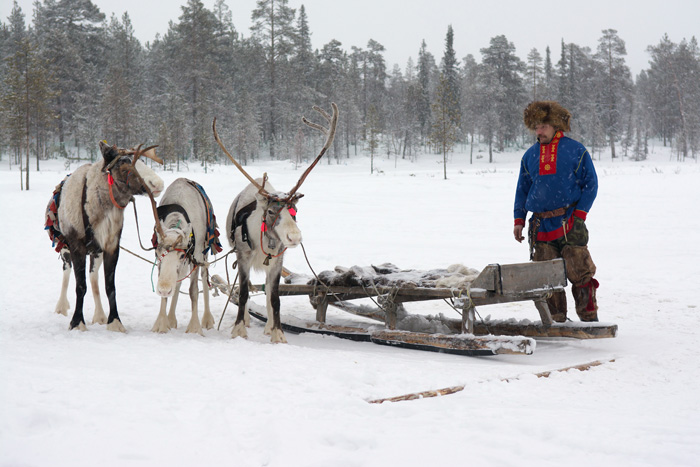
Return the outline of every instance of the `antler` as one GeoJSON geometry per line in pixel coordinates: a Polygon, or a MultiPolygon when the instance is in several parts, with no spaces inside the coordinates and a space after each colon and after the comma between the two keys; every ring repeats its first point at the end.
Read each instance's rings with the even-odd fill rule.
{"type": "Polygon", "coordinates": [[[155,154],[155,149],[159,145],[153,145],[141,150],[142,144],[140,144],[135,150],[133,149],[124,151],[120,150],[123,155],[135,155],[132,164],[134,168],[133,173],[145,190],[150,200],[155,221],[155,227],[161,239],[165,237],[163,228],[157,213],[157,207],[155,199],[151,190],[136,169],[136,162],[142,155],[158,163],[163,164],[163,160],[155,154]]]}
{"type": "Polygon", "coordinates": [[[302,118],[303,123],[310,127],[320,131],[326,136],[326,140],[321,150],[313,162],[302,175],[295,186],[290,191],[287,199],[291,199],[303,183],[310,172],[320,160],[332,143],[334,139],[338,118],[338,106],[333,102],[331,103],[332,111],[332,115],[328,115],[325,111],[317,106],[313,106],[313,110],[319,112],[329,123],[329,128],[326,128],[318,124],[312,122],[303,117],[302,118]]]}
{"type": "Polygon", "coordinates": [[[164,164],[163,160],[155,154],[155,149],[158,145],[149,146],[143,150],[140,149],[142,145],[140,143],[137,149],[128,151],[124,154],[132,154],[135,156],[133,162],[134,167],[139,157],[144,156],[162,165],[164,164]]]}
{"type": "MultiPolygon", "coordinates": [[[[329,123],[329,128],[326,128],[319,124],[311,122],[302,116],[302,120],[306,125],[319,131],[326,135],[326,140],[320,152],[314,161],[301,176],[297,183],[284,200],[285,201],[291,200],[310,172],[320,160],[332,143],[334,138],[338,119],[338,109],[336,103],[331,103],[333,111],[332,115],[328,115],[325,111],[317,106],[312,108],[321,114],[329,123]]],[[[244,176],[258,189],[259,193],[271,199],[278,197],[272,195],[268,192],[250,176],[228,151],[221,140],[216,129],[216,118],[214,118],[212,126],[214,137],[217,142],[223,151],[244,176]]],[[[301,198],[301,195],[296,196],[301,198]]]]}
{"type": "Polygon", "coordinates": [[[218,134],[216,127],[216,116],[213,120],[212,128],[215,140],[223,151],[229,158],[232,162],[239,170],[254,186],[258,188],[259,192],[260,193],[265,196],[270,197],[270,194],[247,173],[243,168],[228,151],[221,140],[218,134]]]}

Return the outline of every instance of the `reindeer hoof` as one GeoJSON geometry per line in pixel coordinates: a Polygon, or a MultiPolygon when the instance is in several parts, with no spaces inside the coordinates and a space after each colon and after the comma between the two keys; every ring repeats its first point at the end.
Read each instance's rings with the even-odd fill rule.
{"type": "Polygon", "coordinates": [[[277,343],[287,343],[286,337],[281,329],[275,329],[270,333],[271,337],[271,342],[276,344],[277,343]]]}
{"type": "Polygon", "coordinates": [[[70,325],[69,330],[78,329],[76,330],[83,331],[87,331],[87,328],[84,322],[80,322],[78,325],[74,326],[70,325]]]}
{"type": "Polygon", "coordinates": [[[96,309],[94,314],[93,317],[92,324],[106,324],[107,322],[107,318],[103,310],[101,309],[96,309]]]}
{"type": "Polygon", "coordinates": [[[55,308],[55,313],[60,314],[67,316],[67,312],[70,308],[70,306],[68,302],[63,303],[65,304],[58,303],[55,308]]]}
{"type": "Polygon", "coordinates": [[[243,322],[239,322],[241,323],[236,324],[233,329],[231,334],[232,338],[241,337],[248,339],[247,338],[247,331],[245,326],[243,322]]]}
{"type": "Polygon", "coordinates": [[[209,312],[205,312],[205,313],[202,319],[202,327],[207,330],[212,329],[214,328],[215,322],[213,315],[209,312]]]}
{"type": "Polygon", "coordinates": [[[188,326],[186,333],[195,333],[201,335],[199,336],[204,336],[201,325],[197,322],[195,323],[191,322],[188,326]]]}
{"type": "Polygon", "coordinates": [[[108,324],[107,326],[107,330],[115,332],[119,332],[126,333],[126,329],[123,326],[119,319],[115,319],[115,320],[108,324]]]}
{"type": "Polygon", "coordinates": [[[154,324],[151,330],[152,332],[161,333],[165,333],[169,332],[170,328],[167,319],[164,319],[158,318],[154,324]]]}

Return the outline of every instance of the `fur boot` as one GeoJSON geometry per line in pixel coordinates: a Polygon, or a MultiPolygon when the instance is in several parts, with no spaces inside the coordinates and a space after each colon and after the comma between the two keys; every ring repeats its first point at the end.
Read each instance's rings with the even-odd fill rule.
{"type": "Polygon", "coordinates": [[[598,321],[597,311],[598,309],[596,297],[596,290],[599,286],[599,282],[595,279],[591,279],[589,282],[581,286],[572,286],[572,290],[575,302],[576,310],[577,314],[581,321],[587,322],[598,321]]]}

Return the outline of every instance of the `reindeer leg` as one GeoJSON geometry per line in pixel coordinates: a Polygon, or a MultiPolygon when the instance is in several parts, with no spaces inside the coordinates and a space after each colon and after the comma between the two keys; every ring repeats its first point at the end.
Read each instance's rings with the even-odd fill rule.
{"type": "Polygon", "coordinates": [[[83,310],[84,297],[87,289],[85,274],[86,252],[84,248],[80,247],[71,246],[71,260],[76,281],[76,303],[74,312],[71,320],[69,329],[73,329],[77,328],[82,331],[87,330],[84,319],[83,310]]]}
{"type": "Polygon", "coordinates": [[[247,313],[246,307],[249,296],[248,282],[249,278],[249,271],[245,271],[242,267],[239,266],[239,288],[238,311],[237,317],[232,332],[232,337],[242,337],[247,338],[247,332],[245,322],[245,316],[247,313]]]}
{"type": "Polygon", "coordinates": [[[272,271],[268,272],[266,279],[266,291],[268,318],[267,324],[265,328],[265,334],[270,334],[272,343],[288,343],[281,327],[280,308],[279,287],[281,272],[281,261],[279,261],[279,266],[272,271]]]}
{"type": "Polygon", "coordinates": [[[181,282],[176,282],[175,289],[172,296],[171,301],[170,309],[168,315],[168,321],[170,329],[177,329],[178,325],[175,311],[178,301],[181,286],[181,282]]]}
{"type": "Polygon", "coordinates": [[[204,311],[202,319],[202,327],[206,329],[211,329],[215,326],[215,321],[213,316],[210,310],[209,299],[208,269],[205,265],[202,269],[201,274],[203,294],[204,307],[204,311]]]}
{"type": "Polygon", "coordinates": [[[196,333],[203,336],[202,328],[199,320],[198,313],[198,274],[195,273],[190,276],[190,283],[189,292],[191,303],[191,318],[187,328],[186,333],[196,333]]]}
{"type": "Polygon", "coordinates": [[[118,245],[114,252],[103,252],[104,264],[105,288],[109,303],[110,310],[107,322],[107,330],[119,332],[127,332],[122,324],[118,314],[116,298],[115,275],[119,254],[118,245]]]}
{"type": "Polygon", "coordinates": [[[60,296],[55,308],[55,312],[62,315],[67,316],[67,311],[71,308],[67,296],[67,292],[72,271],[71,259],[70,258],[70,253],[67,249],[63,249],[60,254],[62,261],[62,274],[63,276],[60,296]]]}
{"type": "Polygon", "coordinates": [[[166,313],[167,303],[167,298],[163,297],[161,300],[161,304],[158,316],[151,330],[153,332],[162,333],[166,333],[170,331],[170,327],[166,313]]]}
{"type": "Polygon", "coordinates": [[[99,269],[103,261],[101,253],[96,255],[90,255],[90,265],[89,276],[95,307],[95,311],[93,317],[92,324],[107,324],[107,319],[101,301],[99,287],[99,274],[98,276],[99,269]]]}

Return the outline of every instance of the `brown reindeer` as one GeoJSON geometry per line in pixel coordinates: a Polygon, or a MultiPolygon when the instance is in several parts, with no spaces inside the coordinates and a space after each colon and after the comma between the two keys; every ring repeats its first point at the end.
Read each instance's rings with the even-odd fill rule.
{"type": "Polygon", "coordinates": [[[265,271],[268,320],[265,329],[265,334],[271,335],[272,343],[287,343],[281,327],[280,313],[279,286],[285,249],[298,246],[302,240],[301,233],[296,224],[296,203],[303,195],[297,192],[303,182],[331,145],[334,138],[338,117],[338,107],[332,102],[332,116],[316,106],[313,108],[329,122],[329,128],[310,122],[306,118],[302,119],[305,124],[322,132],[326,137],[325,143],[317,157],[302,175],[296,185],[287,193],[276,191],[268,181],[266,175],[261,179],[253,179],[231,155],[222,143],[216,130],[216,118],[213,123],[214,137],[221,148],[234,164],[251,183],[235,198],[230,208],[226,222],[226,231],[229,242],[236,252],[239,275],[239,298],[238,313],[231,337],[247,337],[246,327],[250,321],[246,306],[249,292],[248,285],[251,267],[257,270],[265,271]]]}
{"type": "Polygon", "coordinates": [[[138,159],[141,155],[162,163],[153,150],[155,146],[144,149],[126,150],[100,142],[99,145],[103,158],[95,163],[83,165],[63,181],[60,189],[55,192],[46,212],[47,228],[64,262],[64,277],[61,296],[56,307],[57,312],[65,314],[69,307],[66,294],[71,265],[76,279],[76,305],[70,324],[70,329],[86,330],[83,309],[84,296],[87,290],[85,273],[86,257],[90,256],[90,277],[96,308],[93,322],[104,323],[104,312],[100,301],[97,280],[97,270],[104,261],[105,289],[109,303],[110,311],[106,321],[108,330],[125,332],[117,311],[115,283],[115,272],[119,254],[119,246],[124,218],[123,211],[134,195],[149,194],[158,196],[164,187],[163,180],[138,159]]]}

